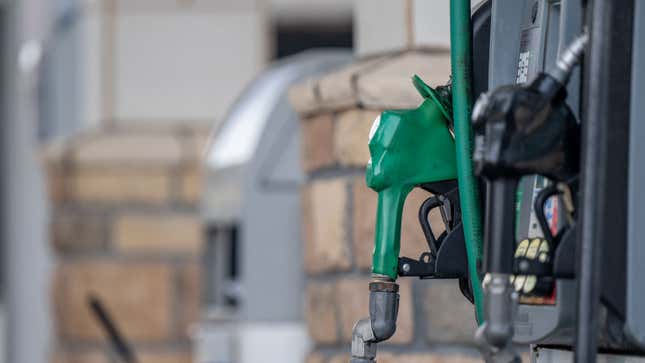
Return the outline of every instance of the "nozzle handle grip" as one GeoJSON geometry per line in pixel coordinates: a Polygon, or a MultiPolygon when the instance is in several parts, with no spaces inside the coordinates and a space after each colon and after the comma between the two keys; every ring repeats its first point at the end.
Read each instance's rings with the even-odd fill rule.
{"type": "Polygon", "coordinates": [[[413,186],[401,186],[393,186],[379,191],[376,221],[375,244],[373,255],[372,273],[387,276],[394,280],[397,278],[398,270],[398,261],[400,250],[400,237],[402,213],[405,200],[413,186]]]}

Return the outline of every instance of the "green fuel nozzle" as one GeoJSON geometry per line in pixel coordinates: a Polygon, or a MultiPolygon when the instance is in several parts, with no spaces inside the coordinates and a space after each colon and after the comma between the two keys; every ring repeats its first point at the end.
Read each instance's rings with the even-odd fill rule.
{"type": "Polygon", "coordinates": [[[367,185],[378,193],[378,200],[375,238],[369,308],[370,316],[357,322],[353,330],[351,363],[373,363],[376,355],[376,343],[389,339],[395,333],[399,299],[398,286],[395,282],[398,274],[401,223],[403,207],[408,193],[417,186],[456,179],[457,173],[454,137],[451,130],[450,95],[447,87],[435,90],[424,83],[418,76],[413,76],[413,83],[424,99],[421,105],[414,109],[385,111],[374,121],[369,138],[370,159],[367,166],[366,175],[367,185]]]}
{"type": "Polygon", "coordinates": [[[457,176],[454,138],[450,129],[450,120],[449,103],[444,96],[424,83],[418,76],[413,76],[413,83],[424,99],[423,103],[415,109],[403,110],[386,110],[375,120],[370,133],[369,147],[371,158],[367,165],[366,176],[367,185],[378,193],[378,201],[375,240],[372,271],[376,275],[386,276],[395,281],[397,275],[397,270],[400,247],[400,229],[403,206],[408,193],[417,185],[455,179],[457,176]]]}

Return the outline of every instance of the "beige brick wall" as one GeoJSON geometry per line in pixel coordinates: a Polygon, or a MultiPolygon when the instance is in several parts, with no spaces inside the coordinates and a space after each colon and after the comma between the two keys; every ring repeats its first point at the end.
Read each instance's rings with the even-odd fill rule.
{"type": "Polygon", "coordinates": [[[113,355],[105,335],[88,307],[88,296],[99,297],[125,337],[132,342],[141,362],[187,363],[191,361],[189,336],[191,324],[197,321],[199,313],[201,268],[199,261],[203,240],[203,232],[197,210],[201,178],[200,161],[205,141],[205,131],[181,127],[100,130],[78,135],[59,144],[45,147],[43,160],[48,171],[49,196],[52,201],[50,234],[57,261],[52,286],[52,311],[55,317],[55,344],[51,361],[58,363],[94,363],[110,362],[113,355]]]}
{"type": "MultiPolygon", "coordinates": [[[[410,52],[363,60],[338,71],[296,86],[290,91],[291,101],[300,113],[303,133],[302,164],[307,174],[307,182],[302,191],[304,260],[308,276],[305,294],[306,319],[314,347],[306,363],[332,363],[348,361],[352,327],[357,320],[368,315],[368,285],[373,244],[377,194],[365,186],[364,169],[369,158],[368,135],[373,120],[385,108],[416,107],[421,101],[410,81],[410,77],[416,73],[433,85],[447,82],[449,73],[449,60],[447,53],[410,52]]],[[[400,279],[401,294],[397,333],[387,342],[379,346],[378,362],[416,363],[475,362],[480,360],[472,339],[474,328],[473,307],[461,295],[456,281],[400,279]]],[[[416,188],[405,202],[402,230],[402,256],[417,257],[428,247],[417,220],[418,207],[430,194],[416,188]]],[[[440,229],[440,216],[431,214],[431,224],[440,229]]]]}

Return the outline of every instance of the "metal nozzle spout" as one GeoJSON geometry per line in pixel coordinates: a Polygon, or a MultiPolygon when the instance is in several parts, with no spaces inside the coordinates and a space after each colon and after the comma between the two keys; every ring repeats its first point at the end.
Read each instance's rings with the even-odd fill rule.
{"type": "Polygon", "coordinates": [[[351,356],[350,363],[364,363],[375,362],[376,350],[376,343],[369,318],[359,320],[354,326],[352,335],[351,356]]]}
{"type": "Polygon", "coordinates": [[[398,314],[399,297],[398,290],[398,284],[393,282],[377,279],[370,284],[370,298],[369,307],[370,317],[358,321],[353,328],[352,341],[352,355],[350,363],[366,363],[375,362],[376,350],[376,343],[389,339],[396,331],[396,322],[398,314]]]}
{"type": "Polygon", "coordinates": [[[510,275],[506,274],[488,274],[485,280],[486,318],[486,322],[477,329],[476,336],[476,340],[480,346],[486,362],[495,363],[510,363],[521,362],[512,345],[514,315],[517,304],[517,297],[512,284],[510,282],[510,275]]]}
{"type": "Polygon", "coordinates": [[[562,53],[556,61],[555,67],[549,73],[562,84],[566,84],[568,81],[574,67],[579,63],[583,53],[589,40],[589,36],[586,30],[583,33],[576,37],[562,53]]]}

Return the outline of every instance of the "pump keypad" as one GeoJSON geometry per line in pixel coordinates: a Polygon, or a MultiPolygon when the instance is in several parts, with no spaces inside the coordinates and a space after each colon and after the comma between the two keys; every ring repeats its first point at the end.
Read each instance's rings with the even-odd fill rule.
{"type": "Polygon", "coordinates": [[[553,280],[549,275],[552,268],[552,259],[551,257],[552,249],[548,241],[543,238],[523,239],[517,246],[514,257],[514,268],[515,274],[511,279],[515,289],[523,299],[528,299],[535,304],[534,298],[539,297],[548,297],[552,295],[553,291],[553,280]]]}

